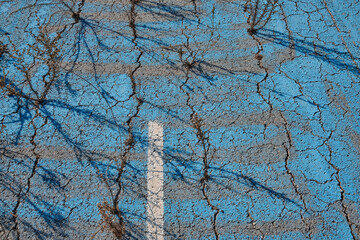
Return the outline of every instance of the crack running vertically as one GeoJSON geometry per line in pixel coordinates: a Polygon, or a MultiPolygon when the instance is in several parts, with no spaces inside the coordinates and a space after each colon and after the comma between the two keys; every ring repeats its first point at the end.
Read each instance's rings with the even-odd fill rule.
{"type": "MultiPolygon", "coordinates": [[[[303,204],[306,213],[309,211],[307,207],[306,202],[295,181],[295,177],[294,173],[290,170],[289,163],[290,158],[291,154],[291,150],[293,146],[293,144],[292,139],[287,120],[286,119],[282,112],[280,112],[280,115],[284,122],[284,125],[288,142],[288,146],[285,142],[283,145],[286,151],[285,161],[285,165],[286,173],[289,175],[291,183],[293,187],[295,192],[299,197],[303,204]]],[[[311,229],[311,225],[307,223],[307,222],[304,217],[300,212],[301,219],[304,224],[307,228],[305,232],[307,233],[307,234],[306,238],[311,239],[312,239],[311,229]]]]}
{"type": "MultiPolygon", "coordinates": [[[[115,236],[119,239],[123,239],[125,232],[125,224],[124,220],[123,213],[119,207],[120,198],[123,192],[123,187],[122,178],[126,168],[130,152],[134,149],[135,143],[133,128],[134,128],[134,120],[138,117],[143,100],[138,96],[137,87],[135,76],[136,72],[142,65],[140,60],[143,54],[142,49],[138,45],[137,40],[138,36],[136,26],[136,5],[141,1],[137,0],[129,0],[131,5],[129,15],[129,26],[132,31],[132,38],[131,40],[134,45],[134,50],[138,50],[139,54],[136,59],[136,65],[133,69],[129,71],[128,75],[130,79],[132,92],[129,96],[128,100],[135,99],[137,104],[135,108],[135,112],[130,116],[126,122],[127,127],[128,131],[127,137],[124,143],[124,148],[123,152],[120,157],[121,161],[120,166],[118,167],[116,180],[115,181],[117,185],[117,190],[113,198],[112,206],[110,209],[110,213],[117,218],[117,225],[107,222],[108,226],[113,232],[115,236]]],[[[106,220],[106,216],[105,212],[108,205],[105,203],[103,204],[99,204],[99,208],[103,208],[104,217],[106,220]]]]}
{"type": "Polygon", "coordinates": [[[16,234],[15,239],[17,240],[21,240],[19,226],[18,214],[18,210],[20,206],[23,199],[26,198],[31,188],[31,181],[34,176],[35,176],[40,159],[40,155],[37,151],[38,146],[35,140],[38,134],[37,135],[38,130],[45,126],[47,123],[47,118],[43,118],[44,120],[43,124],[39,127],[36,126],[35,121],[38,117],[42,117],[40,115],[39,109],[40,108],[36,107],[36,113],[29,123],[33,128],[34,133],[32,134],[30,139],[30,143],[32,147],[31,151],[35,157],[34,161],[30,175],[27,179],[27,187],[24,193],[21,187],[17,196],[17,200],[13,210],[12,209],[12,214],[14,225],[14,226],[9,232],[9,233],[14,230],[16,234]]]}
{"type": "Polygon", "coordinates": [[[209,137],[205,135],[207,134],[201,129],[202,125],[201,121],[202,121],[198,116],[198,115],[194,110],[191,119],[193,128],[196,130],[196,134],[198,141],[201,145],[204,153],[202,158],[203,162],[203,176],[200,180],[202,193],[207,203],[211,208],[214,213],[212,221],[213,229],[216,239],[217,240],[219,239],[219,232],[218,234],[216,223],[218,214],[220,213],[220,209],[212,203],[208,195],[206,190],[210,177],[208,170],[209,170],[208,154],[210,146],[209,141],[209,137]]]}
{"type": "MultiPolygon", "coordinates": [[[[217,228],[217,217],[220,212],[220,209],[212,203],[210,199],[206,190],[210,178],[209,171],[209,167],[208,154],[210,147],[209,137],[204,136],[207,134],[203,131],[201,120],[198,115],[198,114],[194,108],[190,103],[191,97],[189,92],[184,89],[184,86],[188,84],[190,77],[191,68],[196,64],[196,60],[197,59],[193,58],[191,63],[183,60],[182,55],[182,48],[179,52],[179,57],[182,64],[185,69],[185,80],[180,86],[181,91],[185,93],[187,97],[186,106],[191,109],[190,120],[192,124],[192,127],[196,130],[196,134],[198,141],[201,145],[203,149],[203,154],[202,158],[203,164],[203,175],[200,181],[201,187],[201,191],[204,198],[211,209],[214,213],[212,219],[212,226],[213,230],[216,240],[220,239],[219,238],[219,234],[217,228]]],[[[189,49],[189,36],[185,34],[187,39],[186,48],[189,49]]],[[[190,52],[191,57],[193,54],[193,52],[190,52]]]]}
{"type": "MultiPolygon", "coordinates": [[[[305,212],[309,212],[307,207],[306,202],[295,181],[295,176],[290,169],[288,165],[291,153],[291,149],[293,146],[291,135],[289,128],[288,123],[285,117],[280,110],[280,115],[284,122],[284,126],[286,133],[287,137],[288,147],[284,142],[283,146],[286,152],[286,155],[284,160],[286,173],[289,175],[291,183],[293,187],[295,192],[299,197],[302,202],[303,206],[304,206],[305,212]]],[[[257,59],[259,68],[265,72],[265,76],[256,84],[257,88],[257,92],[263,100],[269,107],[269,118],[271,117],[274,107],[270,100],[270,96],[267,100],[263,93],[261,88],[261,84],[265,82],[269,78],[270,71],[268,67],[264,66],[262,61],[264,57],[261,53],[263,52],[263,45],[260,39],[255,36],[256,34],[249,33],[253,40],[257,42],[258,47],[258,51],[255,55],[255,59],[257,59]]],[[[302,221],[307,228],[305,232],[307,233],[306,239],[312,239],[311,230],[311,225],[305,220],[304,215],[300,213],[302,221]]],[[[266,122],[265,127],[266,129],[266,122]]]]}
{"type": "Polygon", "coordinates": [[[345,196],[346,192],[341,182],[340,175],[340,168],[335,165],[332,161],[333,157],[333,152],[329,142],[332,138],[333,130],[332,131],[331,129],[330,134],[324,142],[324,144],[327,148],[329,153],[329,158],[328,160],[326,159],[327,162],[330,166],[335,172],[335,178],[338,186],[340,190],[340,200],[337,200],[341,203],[341,207],[351,234],[352,235],[352,239],[354,240],[358,239],[354,230],[353,227],[355,224],[355,230],[357,226],[358,227],[351,219],[347,204],[345,203],[346,199],[345,196]]]}
{"type": "Polygon", "coordinates": [[[194,8],[194,14],[198,21],[198,27],[201,23],[201,18],[199,17],[199,13],[197,7],[197,3],[196,1],[198,0],[191,0],[192,3],[194,8]]]}
{"type": "Polygon", "coordinates": [[[326,140],[325,144],[327,147],[329,151],[329,160],[327,161],[330,166],[334,169],[336,174],[335,178],[337,182],[338,187],[340,188],[341,198],[339,201],[340,201],[343,212],[345,216],[345,218],[349,228],[350,228],[350,232],[352,236],[353,240],[354,240],[358,239],[355,234],[353,229],[353,225],[357,226],[356,225],[356,224],[351,221],[350,216],[347,205],[346,206],[345,199],[345,190],[342,185],[340,178],[340,168],[339,168],[332,163],[332,149],[328,142],[330,140],[332,133],[332,131],[330,137],[326,140]]]}

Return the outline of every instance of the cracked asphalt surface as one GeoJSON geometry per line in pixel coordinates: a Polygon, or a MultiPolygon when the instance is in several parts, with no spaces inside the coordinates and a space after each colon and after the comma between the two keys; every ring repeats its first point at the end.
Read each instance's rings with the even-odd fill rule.
{"type": "Polygon", "coordinates": [[[0,239],[146,239],[147,172],[148,124],[155,120],[163,125],[164,195],[164,239],[360,239],[360,80],[360,29],[358,23],[360,16],[360,0],[266,1],[247,0],[67,0],[1,1],[0,6],[0,178],[0,239]]]}

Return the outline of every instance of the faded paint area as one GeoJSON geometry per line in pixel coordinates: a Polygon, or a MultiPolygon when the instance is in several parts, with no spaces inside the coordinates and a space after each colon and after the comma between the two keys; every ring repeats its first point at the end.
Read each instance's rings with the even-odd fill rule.
{"type": "Polygon", "coordinates": [[[261,29],[252,32],[247,17],[251,17],[245,0],[234,1],[212,0],[170,0],[158,1],[138,0],[34,1],[0,1],[0,145],[0,239],[157,239],[230,239],[360,239],[360,126],[360,61],[359,30],[360,4],[355,0],[279,1],[268,21],[261,29]],[[163,128],[156,133],[148,124],[158,122],[163,128]],[[149,171],[160,157],[163,165],[155,171],[149,171]],[[162,132],[161,144],[155,139],[162,132]],[[155,208],[154,216],[148,213],[155,208]]]}

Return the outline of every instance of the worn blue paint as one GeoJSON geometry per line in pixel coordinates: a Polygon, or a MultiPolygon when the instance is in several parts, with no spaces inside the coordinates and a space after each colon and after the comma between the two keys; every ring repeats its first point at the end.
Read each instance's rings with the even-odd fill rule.
{"type": "MultiPolygon", "coordinates": [[[[53,152],[54,157],[41,157],[27,197],[23,198],[17,213],[28,225],[21,228],[22,233],[41,239],[61,237],[68,239],[89,237],[81,228],[85,225],[91,234],[97,231],[101,218],[97,205],[105,200],[110,201],[110,194],[101,178],[102,173],[115,189],[118,160],[128,133],[127,119],[136,113],[137,101],[132,95],[133,91],[129,74],[140,61],[141,66],[134,75],[137,82],[137,94],[143,101],[134,120],[135,147],[132,151],[123,178],[123,196],[119,204],[132,238],[144,239],[146,219],[146,180],[147,122],[157,120],[164,123],[165,229],[170,239],[215,239],[212,223],[214,213],[202,194],[200,181],[204,173],[204,148],[198,140],[190,118],[194,110],[203,121],[203,130],[208,140],[209,179],[206,190],[212,204],[220,209],[216,222],[220,239],[260,239],[263,233],[264,239],[305,239],[308,222],[313,230],[310,237],[314,239],[347,239],[360,238],[356,232],[360,209],[359,162],[359,72],[343,42],[343,38],[359,65],[360,48],[355,44],[360,41],[357,25],[359,6],[348,0],[327,3],[342,32],[338,32],[322,1],[282,3],[288,26],[279,11],[266,27],[255,34],[256,39],[263,41],[263,64],[269,65],[268,76],[253,57],[260,47],[246,31],[247,26],[243,13],[243,2],[202,1],[198,6],[201,17],[199,24],[192,5],[182,7],[139,4],[137,14],[147,13],[162,14],[165,20],[136,22],[137,36],[136,45],[132,42],[133,36],[128,22],[106,19],[97,22],[90,16],[74,26],[61,41],[66,42],[63,61],[87,64],[88,70],[74,68],[73,72],[63,72],[40,112],[49,122],[38,131],[36,142],[46,150],[53,152]],[[179,63],[179,46],[183,51],[184,60],[190,53],[186,47],[187,38],[182,31],[189,37],[190,50],[197,51],[196,59],[206,72],[194,68],[186,78],[186,71],[179,63]],[[279,230],[268,230],[263,225],[281,221],[290,224],[279,230]],[[110,73],[92,70],[93,63],[101,63],[110,73]],[[112,72],[114,63],[127,65],[118,73],[112,72]],[[290,60],[289,47],[293,40],[296,58],[290,60]],[[72,154],[61,156],[56,155],[59,149],[72,154]],[[139,73],[143,67],[152,67],[148,72],[139,73]],[[287,26],[293,34],[289,40],[287,26]],[[291,156],[285,161],[287,149],[291,156]],[[280,56],[287,58],[280,64],[280,56]],[[168,72],[162,77],[164,67],[168,72]],[[291,148],[287,134],[291,136],[291,148]],[[44,233],[44,226],[50,227],[44,233]],[[140,49],[143,53],[139,60],[140,49]]],[[[0,115],[4,127],[1,131],[1,147],[28,148],[24,157],[2,153],[0,172],[2,180],[0,184],[1,193],[0,212],[4,222],[11,218],[18,192],[27,190],[27,181],[35,161],[30,140],[34,132],[30,121],[36,115],[30,99],[18,103],[15,96],[7,96],[1,88],[0,115]],[[14,114],[8,115],[15,111],[20,103],[22,107],[14,114]]],[[[36,42],[30,33],[38,34],[37,20],[33,15],[28,18],[25,10],[0,20],[1,32],[7,32],[21,50],[36,42]],[[28,22],[26,33],[21,29],[28,22]]],[[[17,62],[4,55],[1,59],[1,76],[20,85],[22,76],[16,68],[17,62]]],[[[99,2],[84,4],[83,12],[94,14],[100,12],[114,14],[108,5],[99,2]]],[[[5,15],[14,9],[26,6],[26,1],[16,1],[16,5],[9,3],[0,4],[0,14],[5,15]]],[[[34,79],[34,88],[42,88],[41,77],[47,69],[44,65],[37,69],[34,79]]],[[[41,19],[49,15],[51,6],[42,6],[37,13],[41,19]]],[[[130,8],[117,6],[117,13],[127,14],[130,8]]],[[[0,34],[0,40],[9,45],[7,36],[0,34]]],[[[38,127],[45,122],[38,117],[34,122],[38,127]]],[[[24,93],[31,93],[31,88],[24,86],[24,93]]],[[[24,56],[25,61],[32,62],[32,56],[24,56]]]]}

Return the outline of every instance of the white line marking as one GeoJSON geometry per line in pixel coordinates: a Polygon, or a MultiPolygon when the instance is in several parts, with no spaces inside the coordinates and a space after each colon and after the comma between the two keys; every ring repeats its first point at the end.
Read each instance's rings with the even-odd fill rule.
{"type": "Polygon", "coordinates": [[[147,240],[164,240],[164,192],[163,179],[164,181],[163,172],[163,161],[162,157],[163,153],[163,126],[156,122],[149,122],[148,129],[148,136],[149,144],[148,148],[147,187],[147,240]]]}

